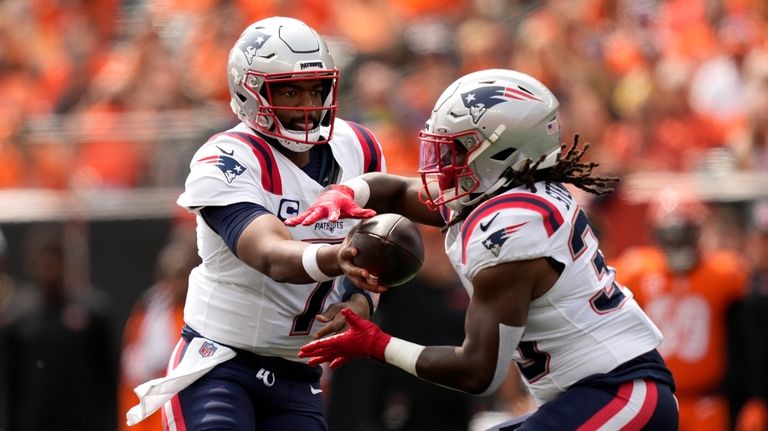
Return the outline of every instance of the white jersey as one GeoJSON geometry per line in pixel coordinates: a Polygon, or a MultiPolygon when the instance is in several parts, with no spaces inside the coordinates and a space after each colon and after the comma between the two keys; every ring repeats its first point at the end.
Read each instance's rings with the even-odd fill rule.
{"type": "Polygon", "coordinates": [[[509,190],[480,204],[462,223],[451,227],[446,237],[446,250],[466,289],[472,294],[471,281],[480,270],[506,262],[548,257],[562,264],[562,272],[556,283],[547,293],[531,302],[525,330],[514,357],[532,393],[540,403],[551,400],[574,383],[591,375],[608,372],[625,362],[657,347],[661,341],[661,333],[638,306],[629,290],[615,281],[613,269],[607,266],[586,216],[567,189],[560,184],[539,182],[534,193],[523,186],[509,190]]]}
{"type": "MultiPolygon", "coordinates": [[[[191,272],[184,313],[185,322],[205,337],[226,345],[268,356],[277,356],[298,362],[297,351],[323,325],[314,318],[331,304],[342,300],[341,277],[329,282],[304,284],[279,283],[238,259],[219,235],[197,213],[197,241],[202,263],[191,272]]],[[[222,206],[242,202],[257,203],[282,220],[299,214],[309,208],[323,187],[241,122],[234,128],[214,136],[197,151],[192,160],[184,191],[176,203],[194,212],[205,206],[222,206]]],[[[334,123],[334,135],[328,144],[340,168],[339,177],[331,179],[335,184],[372,171],[385,171],[385,165],[380,146],[371,132],[357,124],[338,119],[334,123]]],[[[359,220],[344,219],[336,222],[321,221],[311,226],[288,227],[294,239],[308,242],[339,243],[359,220]]]]}

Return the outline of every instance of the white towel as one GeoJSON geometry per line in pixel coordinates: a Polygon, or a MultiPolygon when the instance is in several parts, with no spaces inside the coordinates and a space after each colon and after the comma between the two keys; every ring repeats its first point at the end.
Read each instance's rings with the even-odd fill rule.
{"type": "Polygon", "coordinates": [[[134,391],[140,400],[139,404],[131,408],[126,415],[127,423],[130,427],[143,420],[161,407],[175,395],[198,379],[217,365],[234,357],[237,353],[232,349],[201,337],[197,337],[190,342],[180,363],[164,377],[151,380],[136,387],[134,391]]]}

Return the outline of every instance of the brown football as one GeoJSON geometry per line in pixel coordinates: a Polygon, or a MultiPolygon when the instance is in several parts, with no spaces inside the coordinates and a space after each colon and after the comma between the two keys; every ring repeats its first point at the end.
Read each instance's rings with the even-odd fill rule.
{"type": "Polygon", "coordinates": [[[422,266],[424,258],[424,246],[420,231],[415,224],[405,217],[397,214],[384,213],[365,220],[352,232],[351,245],[358,249],[358,254],[353,259],[354,264],[365,269],[379,278],[379,284],[386,286],[399,286],[409,281],[418,273],[422,266]]]}

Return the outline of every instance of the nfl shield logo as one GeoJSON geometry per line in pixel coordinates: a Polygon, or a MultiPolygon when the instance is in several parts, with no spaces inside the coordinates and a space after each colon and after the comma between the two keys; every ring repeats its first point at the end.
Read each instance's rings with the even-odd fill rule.
{"type": "Polygon", "coordinates": [[[213,343],[205,341],[201,347],[200,346],[199,352],[202,357],[209,357],[214,354],[217,349],[217,348],[213,343]]]}

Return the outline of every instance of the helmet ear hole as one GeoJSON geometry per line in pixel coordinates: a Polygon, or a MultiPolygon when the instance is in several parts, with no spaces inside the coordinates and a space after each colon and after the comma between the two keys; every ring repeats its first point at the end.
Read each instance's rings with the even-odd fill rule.
{"type": "Polygon", "coordinates": [[[246,102],[247,99],[246,96],[239,92],[237,92],[235,93],[238,98],[241,102],[246,102]]]}
{"type": "Polygon", "coordinates": [[[510,155],[516,151],[516,148],[510,148],[512,147],[504,149],[503,150],[495,154],[490,157],[492,160],[501,161],[505,161],[510,155]]]}

